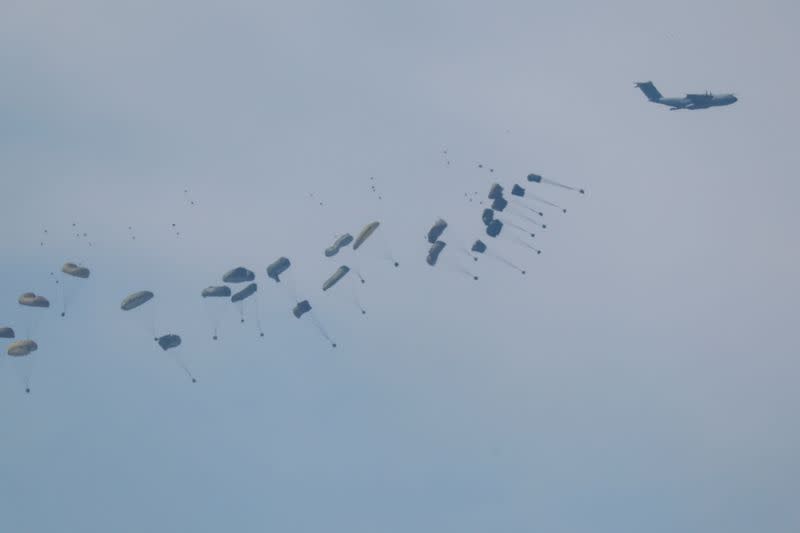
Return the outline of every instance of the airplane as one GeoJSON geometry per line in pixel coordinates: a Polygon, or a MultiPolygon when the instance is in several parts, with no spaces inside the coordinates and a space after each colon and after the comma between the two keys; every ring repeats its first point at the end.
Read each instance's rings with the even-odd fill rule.
{"type": "Polygon", "coordinates": [[[714,94],[707,92],[704,94],[686,94],[685,97],[674,97],[666,98],[659,92],[651,81],[635,83],[635,86],[643,92],[650,102],[670,106],[670,110],[678,110],[683,109],[692,110],[705,109],[711,107],[731,105],[739,100],[734,94],[714,94]]]}

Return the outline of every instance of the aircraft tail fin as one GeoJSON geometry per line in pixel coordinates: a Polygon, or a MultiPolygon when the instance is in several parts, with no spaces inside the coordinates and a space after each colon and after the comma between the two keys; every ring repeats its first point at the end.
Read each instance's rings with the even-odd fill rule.
{"type": "Polygon", "coordinates": [[[659,92],[651,81],[645,82],[639,82],[634,85],[640,89],[651,102],[656,102],[662,99],[662,94],[659,92]]]}

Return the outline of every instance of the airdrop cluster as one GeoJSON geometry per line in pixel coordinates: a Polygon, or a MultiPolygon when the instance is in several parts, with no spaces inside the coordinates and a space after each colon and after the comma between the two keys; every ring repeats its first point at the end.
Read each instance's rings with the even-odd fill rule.
{"type": "MultiPolygon", "coordinates": [[[[489,257],[523,274],[528,271],[507,257],[504,251],[504,243],[512,243],[538,255],[543,252],[530,243],[538,231],[547,229],[545,210],[554,209],[566,214],[567,210],[559,205],[533,193],[534,188],[547,185],[584,194],[584,190],[566,185],[532,173],[527,175],[527,187],[515,182],[506,195],[506,189],[499,183],[489,183],[486,198],[490,207],[483,208],[479,214],[484,234],[473,240],[471,246],[457,242],[455,255],[445,238],[452,230],[445,219],[438,217],[424,236],[429,246],[425,262],[433,268],[443,262],[451,268],[477,281],[478,277],[470,266],[481,257],[489,257]]],[[[209,317],[211,327],[210,338],[216,342],[220,337],[221,318],[230,308],[237,309],[241,323],[252,317],[256,323],[260,338],[265,336],[259,316],[259,288],[256,271],[237,265],[198,292],[209,317]]],[[[321,252],[330,261],[342,259],[344,250],[350,249],[348,264],[339,263],[321,284],[321,292],[327,294],[344,291],[339,286],[349,283],[354,303],[363,316],[367,313],[358,296],[358,288],[366,282],[358,267],[359,250],[380,230],[381,222],[376,220],[366,224],[358,232],[337,234],[332,243],[321,252]]],[[[0,338],[10,341],[5,350],[8,357],[19,362],[20,373],[26,392],[30,392],[32,368],[31,360],[40,347],[36,340],[38,324],[51,307],[48,297],[30,292],[19,295],[21,338],[11,326],[0,326],[0,338]]],[[[264,268],[265,284],[272,286],[271,290],[283,292],[286,298],[286,312],[296,319],[309,321],[320,335],[333,348],[338,347],[317,315],[309,295],[299,295],[293,279],[293,263],[287,256],[280,256],[264,268]]],[[[195,378],[180,354],[181,336],[173,331],[162,335],[156,328],[154,307],[155,293],[149,290],[138,290],[127,295],[120,303],[120,309],[132,322],[140,324],[161,350],[172,358],[194,383],[195,378]]],[[[62,318],[67,315],[75,295],[91,278],[91,270],[78,262],[67,262],[62,265],[60,278],[50,272],[60,289],[62,318]]],[[[400,266],[388,249],[385,257],[396,267],[400,266]]],[[[186,202],[194,207],[195,201],[185,190],[186,202]]],[[[378,195],[373,177],[370,190],[378,195]]]]}
{"type": "MultiPolygon", "coordinates": [[[[547,224],[543,221],[545,214],[538,205],[557,209],[566,215],[567,210],[557,204],[530,192],[518,182],[512,185],[509,197],[505,194],[506,189],[497,182],[490,184],[486,197],[490,206],[482,210],[480,217],[486,239],[500,243],[504,240],[526,248],[539,256],[543,251],[531,244],[529,240],[535,238],[537,231],[547,229],[547,224]]],[[[502,251],[502,246],[490,246],[481,238],[476,238],[466,252],[474,261],[478,261],[480,256],[488,256],[524,275],[527,271],[506,257],[502,251]]],[[[440,218],[429,229],[426,238],[430,245],[426,259],[427,265],[436,266],[448,245],[442,238],[448,226],[447,222],[440,218]]],[[[545,178],[538,174],[532,173],[527,175],[527,182],[534,184],[544,184],[584,194],[585,190],[545,178]]],[[[449,266],[477,281],[479,277],[453,257],[449,266]]],[[[466,194],[467,198],[472,202],[471,194],[466,194]]]]}
{"type": "MultiPolygon", "coordinates": [[[[257,273],[243,266],[238,266],[221,274],[220,283],[209,285],[200,291],[200,296],[208,312],[212,328],[211,339],[219,340],[221,320],[227,309],[233,307],[238,310],[242,324],[249,313],[247,303],[255,301],[253,309],[260,337],[265,337],[258,314],[258,291],[257,273]]],[[[0,338],[12,341],[6,347],[6,356],[25,363],[17,365],[25,389],[29,394],[33,367],[30,357],[40,348],[35,339],[38,324],[51,305],[48,297],[30,292],[25,292],[18,297],[24,331],[23,338],[17,338],[17,333],[11,326],[0,326],[0,338]]],[[[173,332],[158,334],[156,326],[154,304],[157,295],[151,290],[138,290],[127,295],[121,300],[120,309],[133,322],[141,325],[161,350],[168,353],[194,383],[196,379],[179,353],[182,340],[180,335],[173,332]]],[[[289,299],[288,312],[297,319],[309,320],[320,334],[333,348],[337,346],[316,314],[309,298],[298,296],[291,274],[292,262],[288,257],[281,256],[265,267],[266,279],[275,284],[289,299]]],[[[323,251],[324,257],[331,258],[340,257],[341,252],[350,246],[355,253],[366,244],[381,225],[378,220],[365,225],[354,237],[348,232],[336,237],[333,243],[323,251]]],[[[68,284],[76,283],[81,284],[89,280],[91,273],[88,267],[74,262],[65,262],[61,269],[61,279],[55,279],[61,289],[63,305],[61,316],[66,317],[75,287],[67,288],[68,284]]],[[[331,291],[346,279],[351,272],[355,271],[361,284],[365,282],[358,270],[342,263],[321,284],[322,293],[331,291]]],[[[356,302],[362,314],[367,313],[356,296],[356,302]]],[[[394,266],[399,266],[398,262],[392,260],[394,266]]]]}

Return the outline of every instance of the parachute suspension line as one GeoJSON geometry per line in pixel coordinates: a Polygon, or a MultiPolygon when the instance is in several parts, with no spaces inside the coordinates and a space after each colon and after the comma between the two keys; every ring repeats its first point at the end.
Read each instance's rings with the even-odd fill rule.
{"type": "Polygon", "coordinates": [[[291,306],[294,306],[299,300],[297,296],[296,291],[287,283],[278,282],[284,286],[278,288],[280,289],[291,306]]]}
{"type": "Polygon", "coordinates": [[[257,291],[254,295],[255,298],[254,302],[255,308],[255,312],[256,324],[259,331],[259,336],[264,338],[264,332],[261,324],[260,315],[260,308],[257,291]]]}
{"type": "Polygon", "coordinates": [[[549,206],[554,207],[561,210],[565,215],[567,212],[566,208],[564,208],[552,202],[538,196],[534,194],[529,194],[530,198],[534,200],[549,206]]]}
{"type": "Polygon", "coordinates": [[[466,248],[459,248],[458,250],[474,262],[478,262],[478,256],[474,254],[473,254],[471,250],[466,248]]]}
{"type": "Polygon", "coordinates": [[[543,252],[539,249],[538,249],[516,236],[513,236],[511,240],[517,244],[521,246],[525,247],[536,252],[538,256],[539,255],[543,252]]]}
{"type": "Polygon", "coordinates": [[[475,261],[477,261],[477,257],[472,254],[468,249],[459,247],[457,248],[458,252],[475,261]]]}
{"type": "Polygon", "coordinates": [[[514,215],[519,217],[535,225],[544,229],[547,227],[546,224],[544,224],[534,219],[520,213],[513,211],[511,211],[514,215]]]}
{"type": "Polygon", "coordinates": [[[456,265],[455,269],[456,271],[465,275],[471,278],[476,281],[479,279],[478,276],[466,268],[460,265],[456,265]]]}
{"type": "Polygon", "coordinates": [[[156,321],[155,310],[153,310],[150,315],[151,319],[151,331],[153,336],[157,341],[158,336],[156,328],[156,321]]]}
{"type": "Polygon", "coordinates": [[[518,271],[525,276],[526,270],[520,267],[509,260],[499,255],[493,253],[489,253],[489,255],[504,264],[518,271]]]}
{"type": "Polygon", "coordinates": [[[544,213],[538,210],[524,204],[520,202],[515,201],[514,204],[516,206],[521,207],[534,213],[541,217],[544,216],[544,213]]]}
{"type": "Polygon", "coordinates": [[[462,237],[460,234],[456,233],[454,229],[448,229],[452,232],[450,235],[451,247],[461,254],[467,257],[473,261],[477,261],[478,259],[472,252],[471,247],[462,237]]]}
{"type": "Polygon", "coordinates": [[[454,235],[452,240],[456,241],[454,247],[458,252],[463,254],[471,258],[473,257],[470,249],[460,237],[454,235]]]}
{"type": "Polygon", "coordinates": [[[66,297],[64,293],[64,283],[65,275],[62,273],[60,281],[55,274],[51,272],[50,274],[58,288],[59,297],[62,304],[62,309],[61,316],[65,318],[67,308],[66,297]]]}
{"type": "Polygon", "coordinates": [[[362,315],[366,315],[366,311],[361,303],[360,299],[358,295],[358,284],[355,279],[356,278],[351,278],[350,283],[351,290],[354,302],[359,309],[362,315]]]}
{"type": "Polygon", "coordinates": [[[530,230],[522,226],[521,226],[509,221],[506,221],[506,224],[515,229],[519,230],[528,234],[533,237],[535,234],[531,233],[530,230]]]}
{"type": "Polygon", "coordinates": [[[173,358],[180,368],[185,372],[187,376],[191,379],[192,383],[196,383],[196,379],[191,372],[180,356],[175,355],[173,358]]]}
{"type": "Polygon", "coordinates": [[[354,272],[355,272],[361,283],[361,284],[365,284],[367,282],[366,281],[361,272],[359,267],[357,266],[352,268],[354,272]]]}
{"type": "Polygon", "coordinates": [[[450,258],[451,259],[440,259],[439,263],[443,263],[445,267],[449,270],[453,271],[466,276],[476,281],[480,278],[468,269],[450,258]]]}
{"type": "Polygon", "coordinates": [[[36,360],[35,354],[30,354],[25,356],[13,358],[17,360],[12,361],[14,370],[21,383],[25,388],[25,393],[30,393],[31,389],[31,382],[36,360]]]}
{"type": "Polygon", "coordinates": [[[293,305],[299,301],[297,290],[296,280],[291,272],[287,270],[287,271],[282,274],[283,278],[284,278],[283,283],[285,283],[288,290],[291,296],[294,301],[293,305]]]}
{"type": "Polygon", "coordinates": [[[384,257],[392,263],[395,268],[399,267],[399,262],[395,258],[389,245],[388,240],[385,234],[385,228],[379,228],[379,241],[381,245],[384,250],[384,257]]]}
{"type": "MultiPolygon", "coordinates": [[[[220,305],[228,302],[220,302],[208,301],[210,302],[205,302],[207,311],[213,327],[213,333],[212,340],[218,340],[218,331],[221,325],[223,308],[220,305]]],[[[208,298],[209,301],[217,298],[208,298]]]]}
{"type": "Polygon", "coordinates": [[[330,343],[333,348],[337,348],[337,345],[328,334],[323,326],[316,316],[313,310],[309,312],[312,322],[318,330],[323,337],[330,343]]]}
{"type": "Polygon", "coordinates": [[[585,193],[584,189],[574,187],[552,180],[546,178],[542,178],[541,181],[549,184],[555,186],[565,189],[577,192],[581,194],[585,193]]]}
{"type": "Polygon", "coordinates": [[[61,317],[66,317],[66,314],[68,306],[68,299],[70,299],[70,295],[67,294],[68,291],[66,285],[70,282],[66,279],[67,275],[62,273],[62,278],[59,284],[60,290],[60,295],[62,303],[62,308],[61,317]]]}
{"type": "Polygon", "coordinates": [[[27,339],[32,339],[36,337],[38,333],[40,323],[42,319],[43,311],[42,309],[23,307],[21,314],[23,317],[23,324],[27,339]]]}

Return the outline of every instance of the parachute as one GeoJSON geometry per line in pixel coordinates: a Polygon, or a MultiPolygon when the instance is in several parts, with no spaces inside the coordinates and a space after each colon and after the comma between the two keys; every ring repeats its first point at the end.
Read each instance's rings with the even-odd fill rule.
{"type": "Polygon", "coordinates": [[[561,183],[556,181],[544,178],[540,175],[531,173],[527,177],[528,182],[540,183],[544,183],[559,187],[570,190],[579,192],[581,194],[585,193],[584,189],[570,186],[561,183]]]}
{"type": "Polygon", "coordinates": [[[482,216],[482,220],[484,224],[484,225],[488,226],[494,219],[494,210],[492,209],[487,208],[483,210],[482,216]]]}
{"type": "Polygon", "coordinates": [[[213,324],[214,328],[213,341],[218,339],[217,335],[222,314],[226,307],[226,301],[222,298],[229,298],[232,293],[231,288],[224,286],[209,286],[200,293],[204,300],[204,304],[213,324]]]}
{"type": "Polygon", "coordinates": [[[232,292],[230,288],[226,286],[210,286],[202,290],[202,297],[205,298],[226,297],[230,297],[232,292]]]}
{"type": "Polygon", "coordinates": [[[214,327],[213,340],[218,340],[217,336],[222,314],[226,307],[227,302],[222,298],[229,298],[232,293],[231,289],[227,286],[210,286],[204,289],[201,293],[204,300],[204,304],[210,317],[214,327]]]}
{"type": "Polygon", "coordinates": [[[268,277],[273,278],[276,282],[280,282],[279,276],[288,269],[292,265],[289,259],[285,257],[281,257],[275,261],[271,264],[266,269],[268,277]]]}
{"type": "MultiPolygon", "coordinates": [[[[364,243],[375,231],[381,224],[379,221],[375,221],[366,225],[361,231],[355,239],[353,243],[353,251],[358,250],[364,243]]],[[[383,251],[386,259],[393,263],[394,267],[399,267],[399,262],[396,261],[384,237],[381,241],[383,245],[384,249],[383,251]]],[[[358,276],[361,277],[361,276],[357,269],[358,276]]],[[[363,277],[362,282],[363,284],[363,277]]]]}
{"type": "Polygon", "coordinates": [[[15,333],[13,329],[9,327],[0,327],[0,338],[12,339],[15,338],[15,333]]]}
{"type": "Polygon", "coordinates": [[[448,225],[446,221],[440,218],[436,221],[427,234],[427,238],[428,242],[432,244],[436,243],[447,227],[448,225]]]}
{"type": "MultiPolygon", "coordinates": [[[[22,308],[21,314],[24,326],[24,337],[30,339],[37,336],[39,324],[46,315],[44,310],[50,308],[50,302],[44,297],[31,292],[26,292],[19,297],[18,301],[22,308]]],[[[15,369],[25,386],[26,392],[30,392],[30,383],[35,362],[26,358],[14,364],[15,369]]],[[[17,356],[27,355],[38,348],[35,342],[31,340],[21,340],[13,343],[9,348],[8,355],[17,356]]]]}
{"type": "Polygon", "coordinates": [[[42,308],[49,308],[50,304],[49,300],[43,296],[37,296],[35,293],[28,292],[21,295],[18,300],[19,304],[25,306],[29,307],[42,308]]]}
{"type": "Polygon", "coordinates": [[[77,293],[79,287],[83,282],[78,280],[88,279],[90,275],[90,269],[71,262],[66,262],[62,267],[61,271],[65,276],[60,285],[61,289],[62,310],[61,315],[62,317],[66,316],[67,308],[70,307],[77,293]]]}
{"type": "Polygon", "coordinates": [[[19,357],[26,356],[37,350],[38,346],[36,342],[32,340],[27,339],[25,340],[20,340],[13,343],[8,347],[7,352],[9,356],[19,357]]]}
{"type": "MultiPolygon", "coordinates": [[[[240,320],[243,324],[245,321],[244,315],[245,313],[243,301],[257,292],[257,283],[251,283],[244,288],[231,296],[231,302],[237,305],[240,315],[240,320]]],[[[256,317],[256,321],[259,331],[261,337],[264,337],[264,333],[261,327],[258,303],[256,297],[255,307],[256,317]]]]}
{"type": "MultiPolygon", "coordinates": [[[[335,285],[351,271],[350,267],[342,264],[322,285],[322,290],[326,291],[335,285]]],[[[357,283],[354,278],[349,278],[353,280],[352,291],[353,303],[357,306],[361,313],[365,315],[366,311],[362,305],[358,293],[356,283],[357,283]]]]}
{"type": "MultiPolygon", "coordinates": [[[[514,184],[511,193],[514,198],[511,199],[513,203],[512,206],[518,206],[523,208],[540,216],[544,216],[544,213],[536,209],[517,199],[526,197],[526,190],[520,184],[514,184]]],[[[529,196],[532,200],[546,204],[561,209],[558,205],[538,197],[536,195],[530,194],[529,196]]],[[[566,209],[562,209],[564,213],[566,213],[566,209]]],[[[518,216],[524,216],[518,213],[517,212],[518,216]]],[[[534,222],[535,224],[539,225],[538,223],[534,222]]]]}
{"type": "Polygon", "coordinates": [[[486,251],[487,247],[485,243],[478,239],[473,244],[471,248],[471,251],[482,254],[486,251]]]}
{"type": "Polygon", "coordinates": [[[353,241],[353,237],[349,233],[345,233],[345,234],[337,238],[334,242],[330,247],[326,248],[324,253],[326,257],[332,257],[336,255],[341,249],[349,245],[353,241]]]}
{"type": "Polygon", "coordinates": [[[293,312],[294,316],[299,319],[301,317],[306,313],[312,310],[312,308],[308,300],[304,300],[298,303],[297,303],[292,312],[293,312]]]}
{"type": "Polygon", "coordinates": [[[493,200],[497,198],[501,198],[503,193],[503,187],[496,183],[494,183],[491,187],[488,194],[488,198],[493,200]]]}
{"type": "Polygon", "coordinates": [[[540,197],[533,194],[528,194],[528,197],[537,202],[539,202],[549,206],[554,207],[561,210],[565,214],[567,213],[567,209],[555,203],[540,197]]]}
{"type": "Polygon", "coordinates": [[[501,196],[494,198],[491,206],[493,210],[502,212],[508,205],[508,201],[501,196]]]}
{"type": "Polygon", "coordinates": [[[168,334],[162,336],[157,339],[159,346],[165,351],[178,346],[181,344],[181,336],[173,334],[168,334]]]}
{"type": "Polygon", "coordinates": [[[486,226],[486,234],[491,237],[495,238],[499,235],[503,227],[503,224],[500,220],[496,219],[486,226]]]}
{"type": "Polygon", "coordinates": [[[37,295],[31,292],[26,292],[19,297],[18,302],[25,309],[22,313],[24,324],[25,337],[32,337],[37,335],[38,327],[45,315],[41,310],[49,308],[50,304],[49,300],[43,296],[37,295]]]}
{"type": "Polygon", "coordinates": [[[255,273],[243,267],[238,267],[231,270],[224,274],[222,280],[226,283],[238,283],[251,282],[255,280],[255,273]]]}
{"type": "MultiPolygon", "coordinates": [[[[526,271],[511,261],[500,255],[491,251],[487,251],[487,245],[479,239],[473,243],[471,250],[474,252],[482,254],[486,253],[489,256],[494,258],[504,264],[518,271],[525,276],[526,271]]],[[[474,259],[477,261],[477,258],[474,259]]]]}
{"type": "Polygon", "coordinates": [[[332,287],[337,283],[350,271],[349,267],[343,265],[338,268],[322,285],[322,290],[326,291],[332,287]]]}
{"type": "MultiPolygon", "coordinates": [[[[156,339],[157,342],[162,349],[162,350],[167,351],[173,348],[180,346],[182,341],[180,336],[175,334],[166,334],[156,339]]],[[[191,372],[178,353],[172,355],[174,360],[182,369],[187,375],[191,379],[192,383],[196,383],[196,380],[191,372]]]]}
{"type": "Polygon", "coordinates": [[[359,234],[356,238],[353,244],[353,249],[356,250],[371,236],[380,224],[377,220],[366,225],[359,234]]]}
{"type": "Polygon", "coordinates": [[[121,309],[125,311],[129,311],[138,307],[142,305],[147,302],[154,297],[153,293],[149,291],[140,291],[132,294],[127,297],[123,300],[121,305],[121,309]]]}
{"type": "Polygon", "coordinates": [[[24,384],[26,393],[30,393],[30,382],[33,369],[34,360],[27,357],[39,348],[35,341],[28,339],[15,341],[7,347],[7,355],[15,359],[14,367],[24,384]]]}
{"type": "Polygon", "coordinates": [[[430,248],[427,256],[426,261],[430,266],[435,266],[438,260],[440,254],[446,246],[446,243],[442,241],[436,241],[430,248]]]}
{"type": "Polygon", "coordinates": [[[322,336],[330,343],[333,348],[337,348],[337,344],[330,337],[321,323],[317,318],[312,310],[312,307],[308,300],[304,300],[297,303],[293,309],[292,312],[295,317],[299,319],[308,312],[311,320],[314,325],[322,336]]]}
{"type": "Polygon", "coordinates": [[[243,300],[247,298],[253,294],[257,291],[257,283],[251,283],[243,289],[236,293],[231,296],[231,302],[235,303],[243,300]]]}
{"type": "MultiPolygon", "coordinates": [[[[148,332],[151,336],[157,340],[155,320],[155,308],[152,306],[148,306],[145,312],[137,312],[133,314],[139,327],[143,330],[148,332]]],[[[151,292],[146,290],[133,293],[128,296],[121,302],[121,310],[128,312],[138,308],[151,300],[155,295],[151,292]]]]}
{"type": "Polygon", "coordinates": [[[67,262],[62,267],[62,273],[78,278],[85,279],[89,278],[90,274],[89,269],[85,267],[79,266],[75,263],[67,262]]]}

